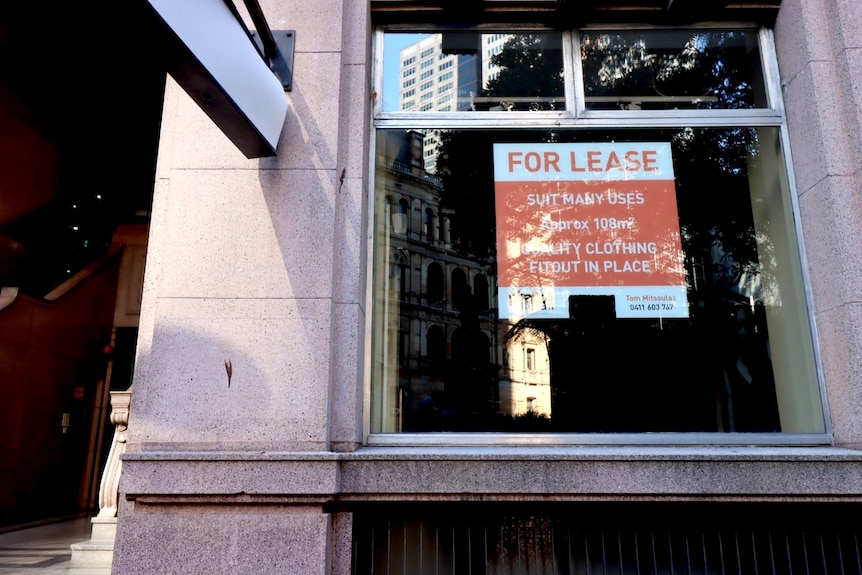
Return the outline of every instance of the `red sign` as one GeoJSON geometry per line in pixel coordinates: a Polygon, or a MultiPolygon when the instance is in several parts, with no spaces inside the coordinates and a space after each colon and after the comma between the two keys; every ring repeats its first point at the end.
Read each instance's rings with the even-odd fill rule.
{"type": "Polygon", "coordinates": [[[500,317],[568,317],[568,297],[574,295],[614,295],[617,317],[687,317],[686,287],[670,147],[667,143],[606,144],[495,144],[496,204],[500,317]]]}

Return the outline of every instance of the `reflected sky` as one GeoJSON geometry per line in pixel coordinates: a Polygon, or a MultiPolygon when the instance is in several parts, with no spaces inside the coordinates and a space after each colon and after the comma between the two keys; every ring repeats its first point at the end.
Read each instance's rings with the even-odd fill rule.
{"type": "Polygon", "coordinates": [[[406,47],[431,35],[428,34],[410,34],[388,33],[384,35],[384,66],[383,89],[383,110],[391,111],[399,109],[400,67],[399,52],[406,47]]]}

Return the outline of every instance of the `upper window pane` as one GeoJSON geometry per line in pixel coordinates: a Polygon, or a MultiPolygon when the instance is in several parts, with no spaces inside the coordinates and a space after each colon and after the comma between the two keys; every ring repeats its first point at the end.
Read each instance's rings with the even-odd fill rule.
{"type": "Polygon", "coordinates": [[[560,110],[565,108],[561,35],[557,33],[496,33],[490,34],[457,31],[432,34],[385,33],[384,41],[383,112],[521,111],[560,110]]]}
{"type": "Polygon", "coordinates": [[[582,36],[581,48],[586,106],[587,110],[648,110],[768,108],[756,31],[734,30],[636,30],[632,31],[586,31],[582,36]]]}

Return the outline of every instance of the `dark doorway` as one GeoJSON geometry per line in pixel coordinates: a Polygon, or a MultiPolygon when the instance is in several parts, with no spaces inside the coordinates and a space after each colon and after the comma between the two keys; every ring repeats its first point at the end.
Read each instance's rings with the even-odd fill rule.
{"type": "Polygon", "coordinates": [[[108,381],[113,355],[114,304],[124,244],[116,239],[118,227],[132,225],[145,228],[149,223],[165,74],[157,54],[153,52],[136,3],[114,2],[72,3],[50,1],[46,3],[13,2],[0,7],[0,283],[7,297],[0,313],[0,446],[3,452],[0,475],[9,479],[0,485],[0,527],[93,512],[106,442],[110,440],[108,381]]]}

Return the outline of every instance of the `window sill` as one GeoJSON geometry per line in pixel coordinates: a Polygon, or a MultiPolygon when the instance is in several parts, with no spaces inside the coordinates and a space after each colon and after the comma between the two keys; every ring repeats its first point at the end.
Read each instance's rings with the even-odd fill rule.
{"type": "Polygon", "coordinates": [[[366,446],[353,453],[342,455],[339,499],[360,501],[382,497],[401,500],[447,500],[452,499],[515,500],[650,499],[701,499],[705,498],[783,500],[862,500],[862,450],[830,447],[677,445],[673,446],[470,446],[446,447],[366,446]]]}
{"type": "Polygon", "coordinates": [[[444,448],[467,447],[529,447],[531,451],[538,447],[547,448],[564,448],[569,450],[587,447],[617,447],[630,452],[632,447],[664,447],[702,446],[706,448],[719,447],[725,450],[729,447],[739,446],[788,447],[792,446],[809,447],[829,447],[832,443],[832,435],[823,433],[800,434],[770,433],[639,433],[617,434],[589,433],[475,433],[438,432],[434,433],[399,433],[371,434],[365,444],[370,447],[415,447],[420,448],[437,447],[444,448]]]}

